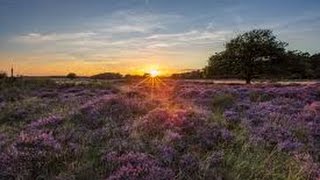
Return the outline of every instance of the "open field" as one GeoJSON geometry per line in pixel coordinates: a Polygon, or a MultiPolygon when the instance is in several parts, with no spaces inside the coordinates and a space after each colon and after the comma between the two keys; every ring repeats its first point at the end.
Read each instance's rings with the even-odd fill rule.
{"type": "Polygon", "coordinates": [[[127,81],[84,81],[72,80],[59,82],[44,79],[32,80],[19,79],[13,82],[0,82],[0,179],[173,179],[319,179],[320,169],[320,85],[315,82],[289,85],[279,84],[264,84],[242,85],[215,84],[204,82],[165,80],[156,78],[152,81],[127,81]]]}

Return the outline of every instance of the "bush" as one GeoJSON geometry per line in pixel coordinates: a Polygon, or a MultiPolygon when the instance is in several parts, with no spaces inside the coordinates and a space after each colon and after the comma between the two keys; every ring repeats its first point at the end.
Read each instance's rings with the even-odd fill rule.
{"type": "Polygon", "coordinates": [[[255,91],[249,94],[249,96],[251,101],[254,102],[262,102],[269,101],[273,98],[272,95],[260,92],[255,91]]]}
{"type": "Polygon", "coordinates": [[[220,94],[216,96],[215,96],[213,100],[212,101],[212,107],[213,111],[217,112],[221,112],[228,108],[230,108],[234,103],[234,96],[233,96],[230,94],[220,94]]]}
{"type": "Polygon", "coordinates": [[[164,166],[158,161],[151,156],[147,154],[143,153],[130,152],[126,154],[118,155],[114,151],[106,155],[103,159],[107,166],[111,167],[111,174],[107,175],[108,179],[152,179],[159,180],[170,179],[174,179],[174,172],[170,169],[164,166]]]}

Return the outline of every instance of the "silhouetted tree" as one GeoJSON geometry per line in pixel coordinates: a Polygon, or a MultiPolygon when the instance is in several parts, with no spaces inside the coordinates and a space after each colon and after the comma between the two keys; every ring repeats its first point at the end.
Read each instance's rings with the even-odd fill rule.
{"type": "Polygon", "coordinates": [[[203,71],[199,70],[195,70],[193,71],[180,73],[176,73],[171,75],[171,78],[178,79],[200,79],[204,77],[203,71]]]}
{"type": "Polygon", "coordinates": [[[7,77],[7,73],[2,71],[0,71],[0,79],[6,78],[7,77]]]}
{"type": "Polygon", "coordinates": [[[69,73],[69,75],[68,73],[66,77],[70,79],[74,79],[78,77],[77,76],[75,73],[69,73]]]}
{"type": "Polygon", "coordinates": [[[91,76],[91,78],[96,79],[121,79],[123,77],[120,73],[106,72],[107,73],[96,74],[98,75],[91,76]]]}
{"type": "Polygon", "coordinates": [[[143,76],[144,78],[149,77],[152,75],[149,73],[144,73],[143,76]]]}
{"type": "Polygon", "coordinates": [[[225,51],[216,54],[212,56],[209,60],[208,66],[206,68],[206,73],[210,75],[219,74],[235,75],[246,80],[246,83],[250,83],[253,78],[257,75],[263,74],[265,70],[269,68],[270,63],[265,63],[268,62],[278,60],[285,52],[286,43],[278,40],[271,30],[257,29],[239,35],[227,43],[225,51]]]}
{"type": "Polygon", "coordinates": [[[208,64],[209,65],[204,68],[204,76],[207,78],[229,78],[236,77],[239,73],[239,72],[238,68],[234,68],[237,67],[234,65],[235,61],[229,60],[227,58],[225,51],[223,51],[219,53],[216,53],[209,58],[208,64]]]}
{"type": "Polygon", "coordinates": [[[319,53],[312,55],[310,58],[311,70],[312,68],[313,74],[313,78],[315,78],[319,79],[320,77],[320,53],[319,53]]]}
{"type": "Polygon", "coordinates": [[[288,79],[300,79],[313,78],[313,72],[311,67],[310,54],[305,52],[297,51],[287,51],[284,57],[284,66],[282,70],[282,74],[286,74],[288,79]]]}

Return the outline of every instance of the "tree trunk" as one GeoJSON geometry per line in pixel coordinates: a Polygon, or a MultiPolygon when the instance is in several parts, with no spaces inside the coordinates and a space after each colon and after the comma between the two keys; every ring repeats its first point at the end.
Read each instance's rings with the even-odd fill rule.
{"type": "Polygon", "coordinates": [[[245,77],[246,83],[247,84],[251,84],[252,76],[250,73],[247,73],[245,77]]]}

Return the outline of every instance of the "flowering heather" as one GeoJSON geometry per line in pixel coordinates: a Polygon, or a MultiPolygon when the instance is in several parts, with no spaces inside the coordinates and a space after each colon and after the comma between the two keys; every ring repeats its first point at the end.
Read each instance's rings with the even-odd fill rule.
{"type": "Polygon", "coordinates": [[[174,179],[174,175],[173,171],[161,165],[161,163],[152,158],[148,155],[143,153],[137,153],[131,152],[118,156],[115,152],[111,152],[106,155],[103,159],[107,165],[115,166],[112,168],[113,170],[107,179],[133,179],[131,180],[140,179],[152,179],[159,180],[174,179]]]}
{"type": "Polygon", "coordinates": [[[62,117],[51,115],[51,116],[44,118],[42,118],[38,120],[32,121],[29,126],[30,128],[35,129],[47,126],[58,126],[62,121],[62,117]]]}
{"type": "Polygon", "coordinates": [[[87,84],[55,84],[26,90],[18,88],[19,98],[4,98],[1,94],[0,107],[0,179],[198,179],[320,179],[320,85],[277,85],[271,84],[237,85],[197,83],[166,80],[164,85],[152,89],[149,85],[143,84],[139,86],[134,82],[126,83],[104,84],[98,81],[87,84]]]}
{"type": "Polygon", "coordinates": [[[51,132],[35,131],[33,133],[29,133],[21,132],[15,141],[6,149],[2,153],[0,158],[3,160],[5,167],[1,167],[2,171],[9,177],[22,177],[35,178],[45,171],[48,171],[51,167],[49,166],[51,162],[55,161],[58,157],[60,153],[61,149],[61,145],[53,136],[51,132]]]}

